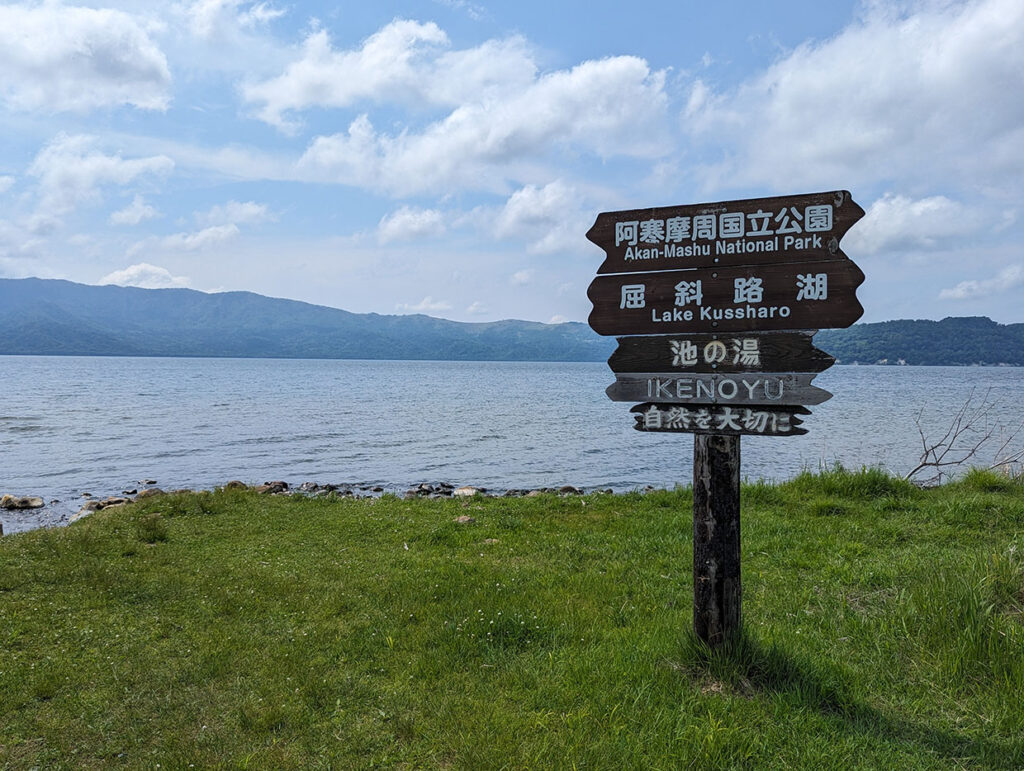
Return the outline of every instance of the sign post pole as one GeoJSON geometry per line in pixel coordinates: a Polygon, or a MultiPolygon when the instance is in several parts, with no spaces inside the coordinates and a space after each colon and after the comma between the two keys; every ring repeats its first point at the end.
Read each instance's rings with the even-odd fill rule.
{"type": "Polygon", "coordinates": [[[694,441],[693,499],[693,572],[694,586],[693,619],[694,631],[698,638],[714,649],[733,639],[741,627],[740,480],[740,436],[717,434],[695,434],[694,441]]]}

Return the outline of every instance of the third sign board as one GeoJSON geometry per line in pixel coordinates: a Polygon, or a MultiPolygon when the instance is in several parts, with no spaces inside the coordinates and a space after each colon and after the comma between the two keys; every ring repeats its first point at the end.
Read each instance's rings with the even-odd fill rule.
{"type": "Polygon", "coordinates": [[[733,372],[740,373],[789,371],[800,372],[820,372],[830,367],[835,361],[834,357],[814,347],[812,340],[815,331],[806,330],[794,332],[719,334],[715,333],[626,337],[619,337],[617,348],[608,361],[609,366],[614,373],[685,372],[733,372]]]}

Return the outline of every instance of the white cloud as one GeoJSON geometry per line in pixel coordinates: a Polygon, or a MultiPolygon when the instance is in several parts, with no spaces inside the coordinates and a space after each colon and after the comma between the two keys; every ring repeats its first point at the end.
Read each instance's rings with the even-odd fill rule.
{"type": "Polygon", "coordinates": [[[484,7],[478,4],[470,2],[467,0],[434,0],[436,3],[453,9],[465,11],[468,16],[475,21],[479,21],[487,18],[487,13],[484,7]]]}
{"type": "Polygon", "coordinates": [[[193,170],[199,173],[226,177],[235,182],[268,181],[308,181],[296,174],[294,157],[290,158],[282,153],[263,150],[256,146],[232,144],[215,147],[204,146],[162,137],[148,136],[144,138],[123,137],[126,149],[133,148],[140,152],[158,152],[173,159],[176,167],[193,170]]]}
{"type": "Polygon", "coordinates": [[[487,307],[480,301],[474,301],[471,305],[466,308],[466,313],[472,315],[480,315],[488,313],[487,307]]]}
{"type": "Polygon", "coordinates": [[[238,202],[232,200],[223,205],[216,205],[207,211],[195,213],[195,218],[198,223],[206,226],[196,231],[175,233],[167,236],[148,238],[135,244],[128,252],[130,256],[149,250],[156,249],[166,251],[202,251],[229,242],[242,234],[238,224],[253,224],[272,219],[273,215],[265,204],[253,202],[238,202]]]}
{"type": "Polygon", "coordinates": [[[581,234],[587,232],[588,218],[592,219],[593,214],[584,212],[581,206],[582,197],[576,189],[560,180],[556,180],[541,188],[529,184],[515,192],[498,215],[495,224],[495,235],[501,238],[520,238],[529,241],[528,251],[532,253],[545,254],[566,250],[578,250],[581,244],[581,234]]]}
{"type": "Polygon", "coordinates": [[[201,224],[207,225],[256,224],[274,218],[267,206],[253,201],[241,202],[230,200],[226,204],[213,206],[208,212],[195,214],[197,221],[201,224]]]}
{"type": "Polygon", "coordinates": [[[283,16],[287,13],[284,9],[280,9],[269,5],[268,3],[262,2],[250,4],[245,11],[239,14],[239,20],[242,27],[252,27],[268,23],[283,16]]]}
{"type": "Polygon", "coordinates": [[[844,249],[851,255],[872,255],[884,252],[930,249],[938,245],[948,246],[950,241],[975,232],[983,225],[982,217],[976,212],[944,196],[934,196],[915,200],[905,196],[888,193],[869,206],[864,218],[855,226],[844,240],[844,249]]]}
{"type": "Polygon", "coordinates": [[[175,288],[188,287],[190,283],[189,278],[173,276],[167,269],[147,263],[138,263],[121,270],[112,272],[99,280],[100,285],[114,284],[122,286],[132,286],[144,288],[175,288]]]}
{"type": "Polygon", "coordinates": [[[382,243],[432,238],[443,234],[446,229],[443,216],[440,211],[431,209],[418,209],[407,207],[403,207],[393,213],[382,218],[378,226],[378,240],[382,243]]]}
{"type": "Polygon", "coordinates": [[[952,288],[940,290],[939,300],[971,300],[1005,292],[1018,287],[1024,285],[1024,267],[1018,264],[1008,266],[993,278],[982,280],[968,280],[961,282],[952,288]]]}
{"type": "Polygon", "coordinates": [[[171,77],[165,55],[153,42],[139,20],[123,11],[62,5],[58,2],[46,2],[39,5],[20,4],[0,5],[0,101],[15,110],[76,111],[106,106],[126,104],[145,109],[165,109],[168,103],[171,77]]]}
{"type": "Polygon", "coordinates": [[[683,122],[694,137],[722,150],[722,160],[705,169],[705,184],[711,188],[769,185],[777,189],[799,186],[850,186],[855,183],[906,178],[937,184],[955,178],[990,186],[998,178],[1016,183],[1024,167],[1024,100],[1016,97],[1024,91],[1024,4],[1017,0],[981,0],[963,3],[936,2],[915,4],[913,13],[900,14],[887,4],[870,4],[866,17],[824,42],[803,44],[732,93],[714,94],[701,82],[695,83],[683,122]]]}
{"type": "Polygon", "coordinates": [[[144,202],[142,196],[136,195],[131,203],[127,206],[111,214],[109,220],[111,224],[120,225],[136,225],[145,220],[151,219],[159,215],[157,210],[152,206],[144,202]]]}
{"type": "Polygon", "coordinates": [[[441,301],[436,301],[430,296],[426,296],[418,304],[399,304],[395,307],[400,311],[412,313],[424,313],[450,310],[452,307],[449,302],[441,301]]]}
{"type": "Polygon", "coordinates": [[[168,173],[173,167],[173,162],[164,155],[125,160],[118,155],[108,155],[93,149],[94,138],[80,135],[74,136],[60,134],[40,151],[29,167],[29,175],[39,178],[39,214],[52,217],[69,212],[81,204],[99,199],[101,185],[126,185],[142,175],[168,173]]]}
{"type": "MultiPolygon", "coordinates": [[[[12,265],[18,263],[35,264],[37,269],[44,269],[38,263],[38,258],[43,256],[42,250],[43,240],[35,237],[31,229],[26,227],[26,223],[13,221],[0,218],[0,257],[12,265]]],[[[31,271],[27,272],[19,269],[19,274],[32,275],[31,271]]]]}
{"type": "Polygon", "coordinates": [[[522,286],[530,283],[535,272],[531,269],[524,269],[513,274],[510,280],[513,285],[518,286],[522,286]]]}
{"type": "Polygon", "coordinates": [[[188,84],[202,84],[216,88],[218,95],[212,97],[202,92],[194,93],[188,105],[189,109],[205,112],[228,109],[234,113],[238,94],[225,92],[221,86],[229,86],[231,91],[237,92],[243,82],[281,71],[295,54],[286,37],[277,35],[273,23],[288,13],[293,6],[272,0],[174,0],[174,2],[158,4],[151,13],[159,13],[165,27],[160,39],[172,63],[176,79],[188,84]]]}
{"type": "Polygon", "coordinates": [[[14,184],[16,180],[14,176],[6,175],[2,175],[0,178],[0,194],[7,192],[14,184]]]}
{"type": "Polygon", "coordinates": [[[185,9],[191,31],[198,37],[205,39],[211,39],[229,36],[239,28],[250,28],[265,24],[284,15],[285,11],[263,2],[255,3],[238,0],[196,0],[185,9]]]}
{"type": "Polygon", "coordinates": [[[624,56],[585,62],[569,70],[549,73],[509,97],[464,103],[443,119],[418,132],[407,130],[392,136],[376,132],[366,114],[356,118],[345,133],[316,137],[299,161],[297,170],[311,180],[360,186],[400,195],[431,191],[449,192],[459,188],[504,192],[509,181],[539,175],[536,165],[560,151],[571,150],[604,156],[655,158],[670,152],[672,144],[665,129],[664,72],[651,72],[644,60],[624,56]]]}
{"type": "Polygon", "coordinates": [[[247,101],[260,105],[257,117],[282,129],[293,129],[297,124],[286,115],[312,107],[344,108],[362,101],[381,102],[406,102],[453,106],[463,101],[527,85],[534,78],[535,66],[521,38],[486,42],[476,48],[452,52],[442,51],[449,43],[447,35],[436,24],[397,19],[366,39],[359,49],[341,51],[334,49],[325,30],[316,30],[305,39],[298,57],[279,76],[243,87],[243,95],[247,101]]]}
{"type": "Polygon", "coordinates": [[[566,323],[570,320],[565,316],[560,314],[556,314],[549,319],[547,323],[550,324],[561,324],[566,323]]]}
{"type": "Polygon", "coordinates": [[[525,40],[519,36],[506,39],[492,39],[472,48],[443,53],[434,60],[426,71],[418,73],[423,88],[416,98],[428,103],[445,106],[457,106],[472,102],[499,100],[517,93],[531,86],[537,76],[537,66],[525,40]]]}
{"type": "Polygon", "coordinates": [[[232,223],[223,225],[211,226],[195,232],[183,232],[157,238],[148,238],[133,245],[128,251],[129,256],[158,249],[165,251],[199,251],[228,242],[239,236],[240,232],[238,226],[232,223]]]}
{"type": "Polygon", "coordinates": [[[25,224],[29,232],[34,235],[43,236],[53,235],[61,226],[62,222],[57,218],[44,213],[36,213],[28,218],[25,224]]]}

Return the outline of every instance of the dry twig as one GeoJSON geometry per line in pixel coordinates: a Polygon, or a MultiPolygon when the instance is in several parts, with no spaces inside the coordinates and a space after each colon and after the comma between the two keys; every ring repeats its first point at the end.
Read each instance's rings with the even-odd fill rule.
{"type": "MultiPolygon", "coordinates": [[[[1002,426],[993,419],[997,404],[990,399],[990,389],[976,406],[973,388],[962,406],[957,410],[944,434],[935,441],[928,437],[922,424],[923,408],[914,419],[921,440],[922,452],[918,464],[905,475],[903,479],[910,480],[925,470],[930,469],[936,472],[934,476],[924,481],[924,485],[940,483],[947,468],[961,466],[979,453],[984,445],[998,435],[1002,436],[1002,426]]],[[[1009,434],[994,456],[993,463],[987,468],[1010,468],[1024,459],[1024,448],[1008,453],[1010,446],[1024,428],[1024,422],[1009,434]]]]}

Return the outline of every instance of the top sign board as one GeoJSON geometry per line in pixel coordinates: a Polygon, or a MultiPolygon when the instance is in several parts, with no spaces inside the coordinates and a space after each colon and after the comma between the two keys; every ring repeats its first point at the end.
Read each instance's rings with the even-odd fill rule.
{"type": "Polygon", "coordinates": [[[813,261],[845,258],[838,246],[842,237],[865,213],[853,200],[847,190],[818,193],[601,213],[586,237],[604,250],[607,255],[597,274],[625,273],[813,261]]]}

